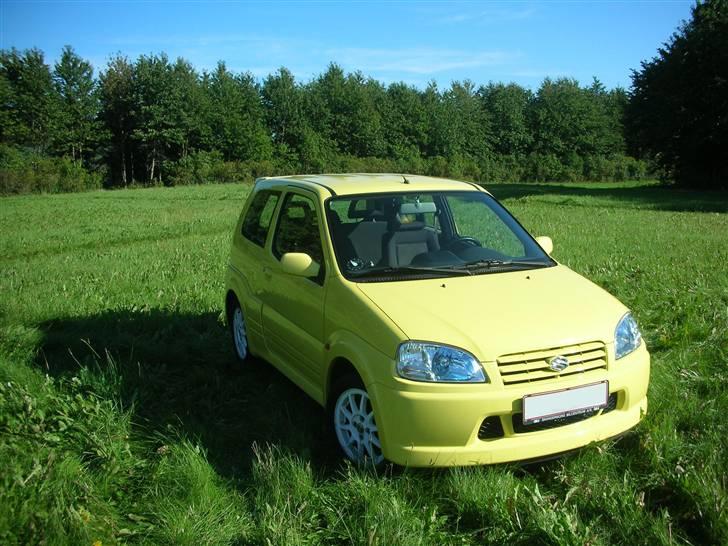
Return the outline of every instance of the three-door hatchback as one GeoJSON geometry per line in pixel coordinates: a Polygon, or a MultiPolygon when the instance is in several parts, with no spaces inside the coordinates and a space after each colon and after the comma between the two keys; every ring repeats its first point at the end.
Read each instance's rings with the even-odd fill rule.
{"type": "Polygon", "coordinates": [[[342,451],[353,461],[379,465],[384,459],[408,466],[484,464],[544,457],[617,435],[637,424],[647,408],[649,356],[634,318],[621,302],[551,257],[552,243],[548,237],[533,238],[489,193],[475,184],[421,176],[348,174],[283,177],[257,180],[235,229],[226,281],[226,312],[237,357],[244,362],[251,354],[269,361],[325,408],[342,451]]]}

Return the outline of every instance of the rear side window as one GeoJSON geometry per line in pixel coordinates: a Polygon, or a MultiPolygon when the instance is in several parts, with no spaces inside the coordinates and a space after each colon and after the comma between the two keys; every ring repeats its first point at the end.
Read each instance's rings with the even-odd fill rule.
{"type": "Polygon", "coordinates": [[[280,194],[276,192],[264,190],[255,195],[243,221],[242,228],[242,235],[252,242],[262,247],[265,245],[265,241],[280,194]]]}

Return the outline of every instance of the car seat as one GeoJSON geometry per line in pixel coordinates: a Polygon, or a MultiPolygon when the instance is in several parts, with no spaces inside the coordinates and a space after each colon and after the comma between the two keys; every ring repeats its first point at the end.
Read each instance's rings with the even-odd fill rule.
{"type": "Polygon", "coordinates": [[[398,213],[389,223],[389,234],[386,244],[386,255],[389,261],[389,266],[394,267],[409,265],[416,256],[422,254],[439,250],[439,244],[436,233],[432,230],[426,229],[424,221],[415,221],[403,224],[404,217],[398,213]]]}

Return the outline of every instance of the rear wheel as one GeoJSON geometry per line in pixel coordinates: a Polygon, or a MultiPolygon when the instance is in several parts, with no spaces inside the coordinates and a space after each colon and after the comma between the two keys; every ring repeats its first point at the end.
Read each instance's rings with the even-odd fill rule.
{"type": "Polygon", "coordinates": [[[249,352],[246,322],[239,302],[235,299],[231,307],[228,319],[230,327],[234,351],[238,361],[243,362],[247,361],[249,357],[249,352]]]}
{"type": "Polygon", "coordinates": [[[369,396],[360,379],[355,376],[350,376],[343,379],[335,390],[336,396],[333,412],[333,419],[334,429],[340,448],[351,461],[357,464],[375,466],[382,465],[384,458],[373,409],[369,396]]]}

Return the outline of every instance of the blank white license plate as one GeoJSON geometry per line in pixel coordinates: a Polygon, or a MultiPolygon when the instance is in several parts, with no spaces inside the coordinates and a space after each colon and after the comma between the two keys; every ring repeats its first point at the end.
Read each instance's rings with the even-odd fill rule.
{"type": "Polygon", "coordinates": [[[608,396],[608,381],[556,391],[547,393],[527,395],[523,397],[523,424],[531,424],[585,413],[606,407],[608,396]]]}

